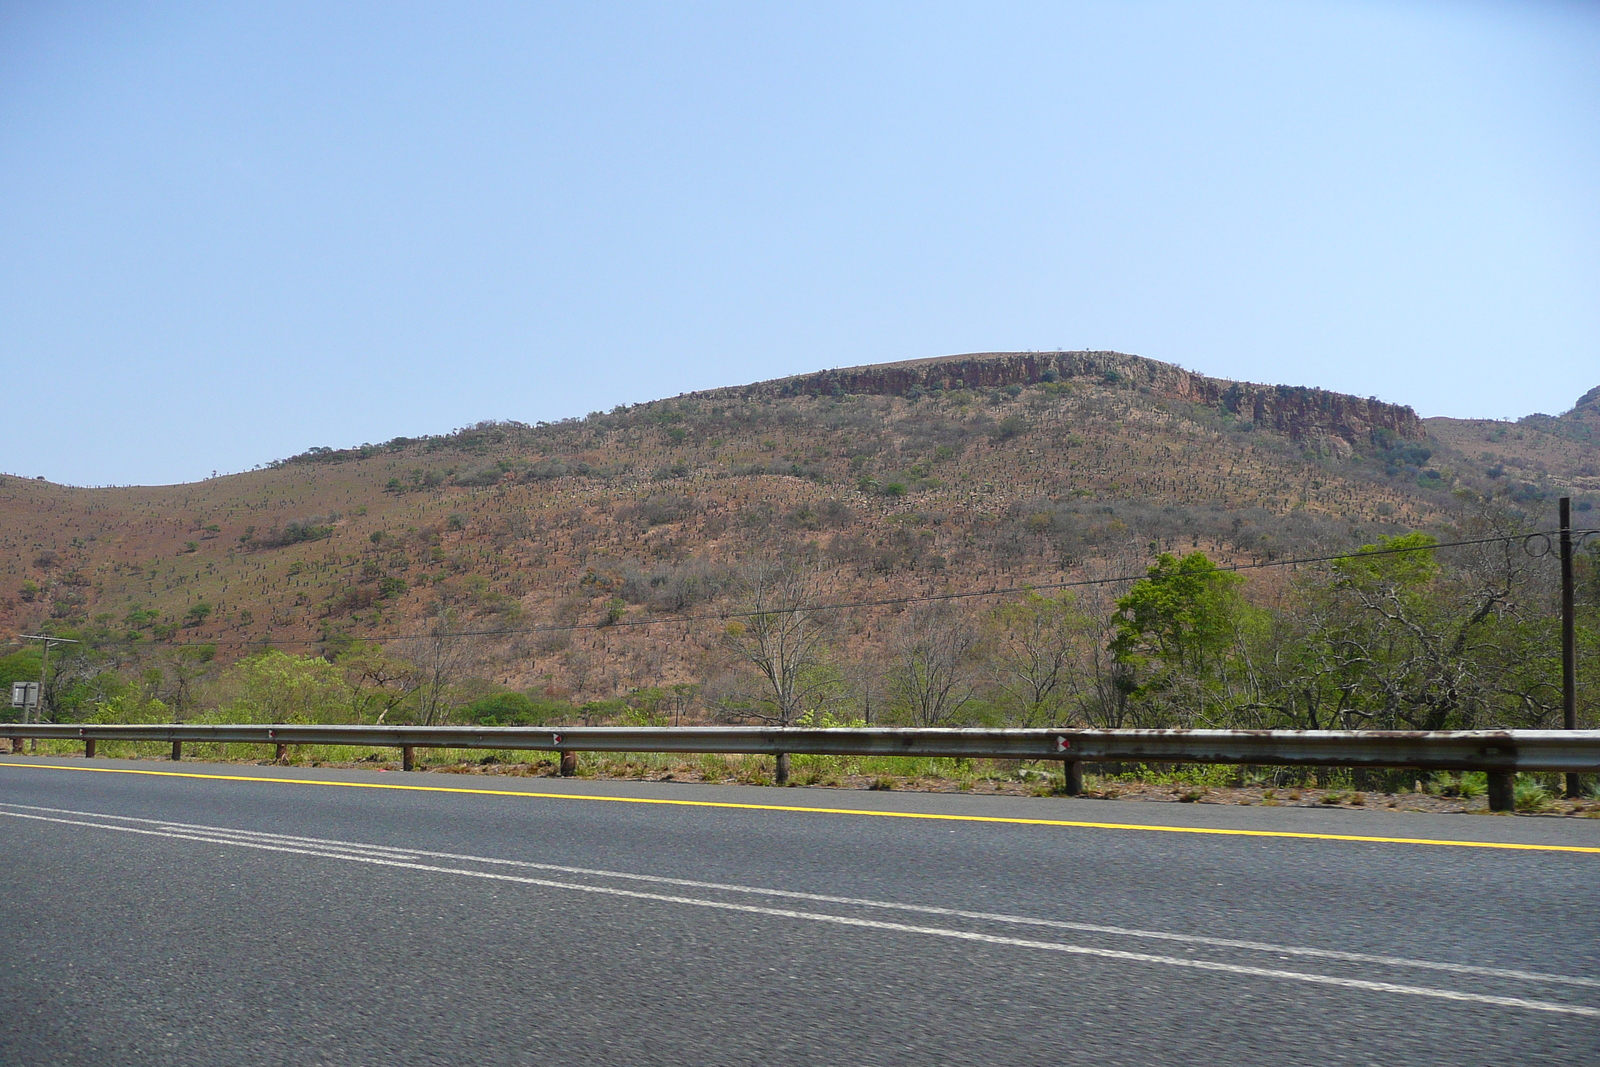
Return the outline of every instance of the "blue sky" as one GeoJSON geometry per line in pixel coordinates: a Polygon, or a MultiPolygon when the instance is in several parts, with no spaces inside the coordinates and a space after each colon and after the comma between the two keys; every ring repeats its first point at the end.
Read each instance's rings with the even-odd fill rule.
{"type": "Polygon", "coordinates": [[[487,418],[554,419],[662,396],[822,368],[973,351],[1096,347],[1137,353],[1225,377],[1321,386],[1415,405],[1422,414],[1497,417],[1565,410],[1600,374],[1600,4],[1534,2],[961,4],[10,3],[0,0],[0,361],[9,387],[0,425],[0,470],[78,484],[173,483],[246,468],[317,445],[341,446],[451,429],[487,418]]]}

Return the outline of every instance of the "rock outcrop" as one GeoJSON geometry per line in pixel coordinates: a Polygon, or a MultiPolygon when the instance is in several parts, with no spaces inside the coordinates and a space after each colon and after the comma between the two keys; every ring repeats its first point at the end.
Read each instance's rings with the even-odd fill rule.
{"type": "Polygon", "coordinates": [[[1223,408],[1236,417],[1304,443],[1330,446],[1333,450],[1362,449],[1390,438],[1421,440],[1427,435],[1414,409],[1315,388],[1263,385],[1210,378],[1167,363],[1112,351],[1075,352],[981,353],[823,371],[760,383],[747,391],[786,395],[909,395],[942,390],[1025,386],[1045,381],[1082,381],[1146,391],[1163,397],[1223,408]]]}

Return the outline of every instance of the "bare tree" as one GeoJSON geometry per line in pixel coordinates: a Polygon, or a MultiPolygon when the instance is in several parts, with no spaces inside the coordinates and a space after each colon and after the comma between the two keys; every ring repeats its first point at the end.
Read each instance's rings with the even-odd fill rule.
{"type": "Polygon", "coordinates": [[[945,603],[919,605],[908,612],[893,641],[897,662],[890,678],[890,691],[902,711],[918,726],[938,726],[951,720],[973,699],[972,665],[980,640],[978,632],[954,609],[945,603]]]}
{"type": "Polygon", "coordinates": [[[1000,605],[989,616],[991,653],[987,660],[996,687],[1013,709],[1016,724],[1023,727],[1058,724],[1082,686],[1091,643],[1094,639],[1093,623],[1079,611],[1070,593],[1051,598],[1031,592],[1025,599],[1000,605]]]}
{"type": "Polygon", "coordinates": [[[416,667],[417,716],[419,725],[441,725],[448,716],[449,691],[467,666],[469,651],[456,631],[457,618],[453,610],[442,608],[433,618],[426,636],[413,639],[406,643],[406,656],[416,667]]]}
{"type": "Polygon", "coordinates": [[[196,703],[201,683],[215,672],[215,646],[210,644],[180,646],[163,656],[147,674],[147,678],[155,684],[154,695],[170,706],[174,723],[188,718],[196,703]]]}
{"type": "MultiPolygon", "coordinates": [[[[820,671],[831,634],[831,618],[815,610],[819,583],[816,568],[804,565],[768,561],[749,568],[742,577],[744,610],[726,626],[722,642],[725,649],[756,669],[762,680],[763,696],[750,713],[770,724],[782,727],[790,726],[810,709],[811,700],[833,682],[820,671]]],[[[777,756],[776,778],[779,784],[787,783],[789,767],[788,753],[777,756]]]]}
{"type": "Polygon", "coordinates": [[[1135,712],[1129,698],[1133,685],[1131,673],[1109,649],[1115,631],[1114,616],[1117,598],[1125,592],[1141,569],[1141,557],[1126,545],[1104,559],[1084,561],[1081,570],[1083,578],[1095,584],[1086,585],[1080,594],[1080,604],[1089,623],[1085,666],[1087,677],[1080,708],[1089,725],[1101,728],[1119,728],[1128,725],[1135,712]],[[1111,579],[1129,575],[1128,583],[1117,583],[1111,579]]]}

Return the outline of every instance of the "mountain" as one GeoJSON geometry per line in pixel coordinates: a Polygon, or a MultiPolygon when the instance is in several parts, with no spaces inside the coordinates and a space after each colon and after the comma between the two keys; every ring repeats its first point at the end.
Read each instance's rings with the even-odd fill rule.
{"type": "MultiPolygon", "coordinates": [[[[1566,414],[1507,423],[1419,418],[1411,408],[1321,390],[1223,381],[1149,359],[1109,351],[975,354],[826,371],[666,399],[549,424],[485,423],[450,434],[304,453],[255,471],[172,487],[85,489],[8,476],[0,481],[0,635],[71,624],[137,657],[195,642],[213,644],[224,661],[268,642],[294,650],[439,628],[518,632],[473,639],[473,670],[484,682],[583,698],[674,682],[713,684],[721,668],[716,621],[624,626],[728,609],[739,569],[764,556],[818,557],[830,599],[859,601],[1140,572],[1155,552],[1204,550],[1218,560],[1245,561],[1342,552],[1388,533],[1457,530],[1489,498],[1545,523],[1555,494],[1573,490],[1584,507],[1600,496],[1599,389],[1566,414]],[[599,629],[551,629],[610,621],[599,629]]],[[[852,612],[847,639],[866,653],[881,645],[894,605],[852,612]]],[[[1251,579],[1255,596],[1272,596],[1279,580],[1268,570],[1251,579]]]]}

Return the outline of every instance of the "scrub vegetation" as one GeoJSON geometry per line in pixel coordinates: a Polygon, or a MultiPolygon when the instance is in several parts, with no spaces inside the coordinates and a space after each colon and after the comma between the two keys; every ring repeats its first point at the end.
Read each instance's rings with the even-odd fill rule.
{"type": "MultiPolygon", "coordinates": [[[[1560,715],[1556,566],[1518,538],[1551,527],[1554,496],[1572,494],[1583,526],[1600,489],[1593,395],[1568,414],[1513,423],[1421,422],[1410,409],[1313,390],[1238,385],[1116,353],[1026,353],[886,365],[696,394],[548,425],[485,423],[450,435],[304,453],[258,471],[165,489],[77,489],[6,477],[0,487],[0,631],[75,637],[51,653],[50,716],[63,721],[390,723],[513,725],[718,723],[1425,729],[1556,726],[1560,715]],[[1312,556],[1294,567],[1230,570],[1312,556]]],[[[1029,783],[1019,770],[794,760],[798,779],[1029,783]]],[[[1578,559],[1581,692],[1600,684],[1600,546],[1588,545],[1578,559]]],[[[38,649],[19,641],[0,648],[0,683],[38,676],[38,649]]],[[[1279,779],[1269,788],[1399,789],[1407,778],[1279,779]]],[[[763,773],[755,759],[720,763],[722,778],[745,781],[763,773]]],[[[1150,768],[1108,768],[1104,781],[1152,780],[1150,768]]],[[[656,760],[649,774],[689,774],[686,763],[656,760]]]]}

